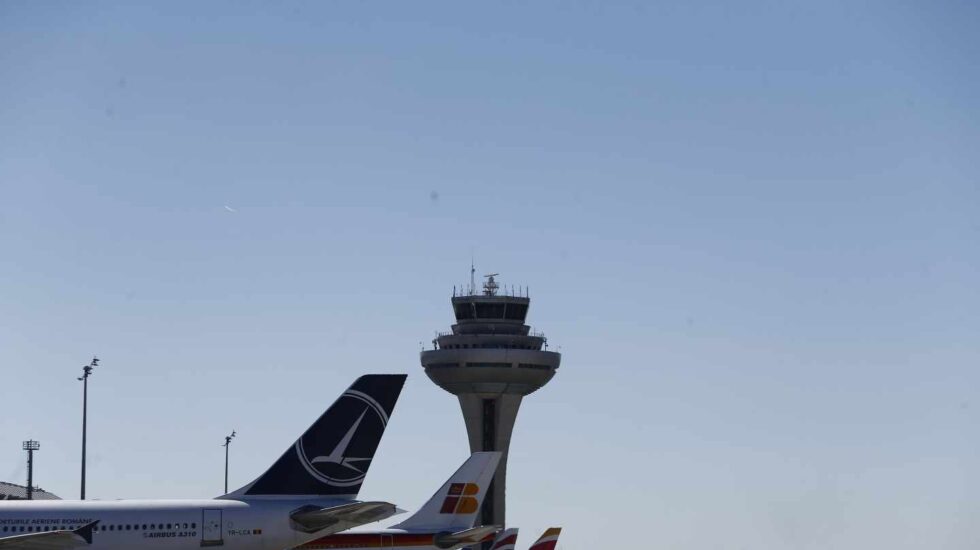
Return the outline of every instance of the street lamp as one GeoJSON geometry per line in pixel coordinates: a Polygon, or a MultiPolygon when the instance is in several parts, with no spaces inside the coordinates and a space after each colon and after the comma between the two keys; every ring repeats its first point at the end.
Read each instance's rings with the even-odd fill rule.
{"type": "Polygon", "coordinates": [[[225,437],[225,443],[221,446],[225,447],[225,463],[224,486],[224,494],[228,494],[228,475],[229,453],[229,449],[232,439],[236,436],[236,432],[234,430],[230,435],[225,437]]]}
{"type": "Polygon", "coordinates": [[[81,480],[80,499],[85,501],[86,479],[86,449],[87,427],[87,381],[94,367],[98,366],[99,359],[94,356],[90,364],[83,366],[83,376],[78,378],[79,381],[83,381],[83,411],[82,440],[81,463],[81,480]]]}
{"type": "Polygon", "coordinates": [[[39,442],[34,440],[23,441],[22,449],[28,451],[28,467],[27,490],[27,500],[33,500],[33,452],[39,450],[40,446],[39,442]]]}

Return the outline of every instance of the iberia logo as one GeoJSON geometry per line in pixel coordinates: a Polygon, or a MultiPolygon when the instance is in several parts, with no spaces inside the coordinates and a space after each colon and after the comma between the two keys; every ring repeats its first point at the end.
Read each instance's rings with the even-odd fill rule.
{"type": "Polygon", "coordinates": [[[479,503],[474,496],[479,493],[479,485],[472,483],[452,483],[449,489],[448,494],[439,512],[443,514],[471,514],[476,512],[479,507],[479,503]]]}

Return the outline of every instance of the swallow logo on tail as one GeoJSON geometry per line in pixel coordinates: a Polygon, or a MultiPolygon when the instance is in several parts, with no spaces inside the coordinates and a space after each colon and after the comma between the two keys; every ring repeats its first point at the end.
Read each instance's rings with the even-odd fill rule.
{"type": "Polygon", "coordinates": [[[357,406],[362,409],[356,419],[340,440],[332,448],[329,453],[317,455],[310,459],[307,450],[307,445],[315,449],[321,446],[315,441],[306,441],[307,438],[300,438],[295,444],[297,454],[305,469],[315,478],[324,483],[337,487],[345,487],[360,484],[365,477],[367,468],[372,458],[364,457],[348,456],[348,451],[363,425],[363,430],[368,433],[383,433],[388,421],[388,417],[383,407],[369,395],[355,390],[348,390],[341,398],[340,403],[347,406],[357,406]]]}
{"type": "Polygon", "coordinates": [[[355,497],[369,469],[405,381],[405,375],[366,375],[359,378],[296,440],[265,473],[246,486],[225,496],[260,497],[280,497],[304,495],[355,497]]]}

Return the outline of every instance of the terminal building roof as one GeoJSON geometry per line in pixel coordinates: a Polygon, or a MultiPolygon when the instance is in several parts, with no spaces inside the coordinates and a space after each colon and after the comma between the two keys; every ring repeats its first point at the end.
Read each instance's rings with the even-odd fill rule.
{"type": "MultiPolygon", "coordinates": [[[[0,481],[0,500],[26,500],[27,496],[27,487],[11,483],[0,481]]],[[[38,500],[62,500],[58,496],[39,488],[34,488],[33,493],[33,499],[38,500]]]]}

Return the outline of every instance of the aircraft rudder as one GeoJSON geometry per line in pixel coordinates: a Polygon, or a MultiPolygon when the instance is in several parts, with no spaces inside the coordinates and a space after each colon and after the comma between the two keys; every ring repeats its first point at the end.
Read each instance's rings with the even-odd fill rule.
{"type": "Polygon", "coordinates": [[[300,496],[355,497],[365,478],[405,382],[406,374],[386,375],[373,374],[359,377],[283,454],[265,473],[248,485],[226,496],[230,498],[300,496]]]}
{"type": "Polygon", "coordinates": [[[404,521],[391,527],[409,530],[429,529],[434,530],[453,530],[472,527],[479,511],[502,454],[498,452],[478,452],[472,454],[416,513],[404,521]]]}
{"type": "Polygon", "coordinates": [[[515,550],[519,529],[517,528],[510,528],[501,531],[496,535],[490,548],[490,550],[515,550]]]}
{"type": "Polygon", "coordinates": [[[530,546],[529,550],[554,550],[557,544],[558,539],[561,532],[561,527],[553,527],[547,529],[535,543],[530,546]]]}

